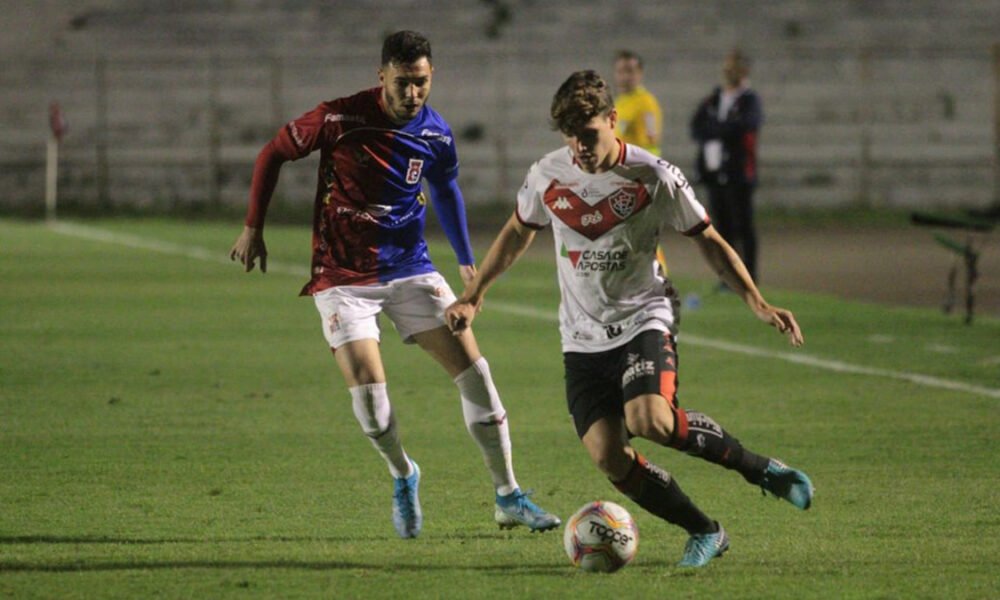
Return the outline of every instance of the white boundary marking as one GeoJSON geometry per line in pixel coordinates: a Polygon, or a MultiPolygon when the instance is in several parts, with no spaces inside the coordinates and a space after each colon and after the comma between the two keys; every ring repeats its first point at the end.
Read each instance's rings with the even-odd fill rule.
{"type": "MultiPolygon", "coordinates": [[[[839,361],[819,358],[800,353],[782,352],[684,333],[683,343],[734,353],[757,357],[770,358],[837,372],[880,377],[910,382],[922,386],[963,392],[1000,399],[1000,389],[983,386],[916,373],[868,367],[839,361]]],[[[49,224],[51,231],[64,235],[215,263],[231,263],[229,256],[202,247],[188,246],[144,238],[131,234],[118,233],[93,227],[63,222],[49,224]]],[[[557,323],[558,319],[555,311],[499,301],[488,301],[486,309],[513,315],[557,323]]],[[[309,276],[309,268],[268,260],[268,272],[305,277],[309,276]]]]}

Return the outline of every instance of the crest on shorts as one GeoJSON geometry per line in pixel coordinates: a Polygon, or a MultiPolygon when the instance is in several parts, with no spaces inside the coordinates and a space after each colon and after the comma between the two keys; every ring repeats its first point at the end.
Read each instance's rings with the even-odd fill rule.
{"type": "Polygon", "coordinates": [[[632,214],[636,205],[636,194],[628,189],[622,188],[607,197],[607,200],[614,214],[621,219],[625,219],[632,214]]]}

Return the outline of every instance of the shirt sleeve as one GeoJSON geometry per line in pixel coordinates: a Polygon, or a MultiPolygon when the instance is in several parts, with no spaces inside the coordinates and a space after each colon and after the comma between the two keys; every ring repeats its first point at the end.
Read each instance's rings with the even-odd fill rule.
{"type": "Polygon", "coordinates": [[[310,154],[321,147],[335,136],[333,121],[327,121],[326,116],[330,113],[328,104],[324,103],[283,126],[274,140],[276,148],[282,155],[287,156],[291,160],[298,160],[310,154]]]}
{"type": "Polygon", "coordinates": [[[661,201],[666,202],[665,220],[671,227],[687,236],[697,235],[706,229],[711,222],[706,210],[697,198],[692,187],[680,169],[674,165],[661,160],[658,166],[661,182],[658,193],[662,196],[661,201]]]}
{"type": "Polygon", "coordinates": [[[440,148],[435,159],[432,169],[427,173],[426,177],[429,181],[434,180],[440,185],[444,185],[457,178],[459,170],[459,165],[456,146],[455,147],[454,137],[450,129],[447,129],[442,137],[437,139],[434,143],[440,145],[440,148]]]}
{"type": "Polygon", "coordinates": [[[543,199],[544,192],[541,188],[543,178],[539,172],[539,167],[537,162],[529,171],[522,186],[517,195],[517,202],[515,210],[515,214],[519,222],[523,225],[533,229],[542,229],[550,223],[550,218],[545,209],[543,199]]]}
{"type": "Polygon", "coordinates": [[[460,265],[471,265],[475,263],[468,232],[464,201],[456,179],[452,178],[445,183],[428,178],[428,183],[431,199],[439,221],[458,259],[460,265]]]}

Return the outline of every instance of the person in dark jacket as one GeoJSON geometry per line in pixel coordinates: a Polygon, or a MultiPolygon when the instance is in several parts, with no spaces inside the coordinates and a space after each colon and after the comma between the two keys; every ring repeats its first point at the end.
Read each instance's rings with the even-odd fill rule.
{"type": "Polygon", "coordinates": [[[700,103],[690,122],[691,136],[699,145],[696,169],[700,180],[707,188],[713,223],[723,237],[737,250],[753,279],[757,281],[757,240],[753,220],[753,197],[758,175],[757,144],[763,117],[762,104],[759,95],[749,87],[749,60],[740,50],[732,50],[725,58],[722,69],[723,83],[700,103]]]}

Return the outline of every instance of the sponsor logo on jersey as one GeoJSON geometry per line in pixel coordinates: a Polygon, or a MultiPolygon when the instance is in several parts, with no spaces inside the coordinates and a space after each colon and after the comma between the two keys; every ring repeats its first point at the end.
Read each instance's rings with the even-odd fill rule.
{"type": "Polygon", "coordinates": [[[409,184],[415,184],[419,182],[421,177],[422,169],[424,162],[422,159],[411,159],[410,158],[405,180],[409,184]]]}
{"type": "Polygon", "coordinates": [[[294,121],[288,122],[288,129],[289,133],[298,149],[305,149],[305,142],[299,130],[294,121]]]}
{"type": "Polygon", "coordinates": [[[353,122],[362,124],[366,123],[366,119],[362,116],[357,115],[339,114],[329,113],[324,116],[324,122],[353,122]]]}
{"type": "Polygon", "coordinates": [[[623,333],[623,326],[619,325],[606,325],[605,328],[605,332],[608,339],[613,339],[619,336],[623,333]]]}
{"type": "Polygon", "coordinates": [[[580,222],[583,227],[588,227],[599,224],[603,220],[603,216],[599,210],[593,213],[585,214],[581,217],[580,222]]]}
{"type": "Polygon", "coordinates": [[[630,251],[624,249],[620,250],[570,250],[563,243],[560,250],[560,256],[568,259],[578,274],[588,274],[592,272],[600,272],[617,271],[625,269],[627,259],[630,251]]]}
{"type": "Polygon", "coordinates": [[[420,137],[430,138],[439,140],[449,146],[452,142],[452,137],[443,134],[438,132],[433,131],[429,129],[423,129],[420,133],[420,137]]]}

